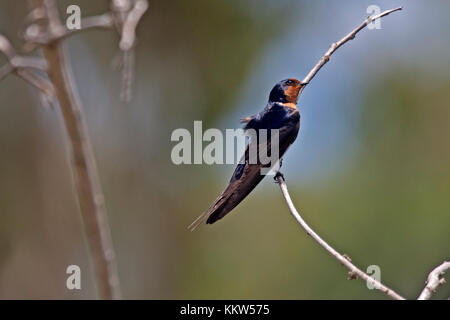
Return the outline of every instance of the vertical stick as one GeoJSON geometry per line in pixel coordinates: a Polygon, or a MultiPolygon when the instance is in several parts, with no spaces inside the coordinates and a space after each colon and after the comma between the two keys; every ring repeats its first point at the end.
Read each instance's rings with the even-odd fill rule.
{"type": "Polygon", "coordinates": [[[90,248],[94,266],[100,298],[105,299],[120,299],[119,279],[115,261],[115,256],[108,224],[108,219],[99,177],[92,148],[87,131],[81,106],[75,94],[75,88],[68,77],[66,63],[61,45],[58,41],[44,47],[44,54],[48,64],[48,74],[55,90],[70,143],[70,155],[73,166],[77,195],[90,248]]]}
{"type": "Polygon", "coordinates": [[[88,136],[81,105],[75,94],[75,88],[68,77],[66,63],[60,42],[55,42],[44,47],[44,55],[48,63],[48,73],[56,93],[70,144],[70,154],[74,172],[74,176],[79,203],[95,269],[95,273],[100,299],[119,299],[120,295],[119,280],[115,260],[115,255],[111,239],[103,193],[101,188],[100,181],[91,144],[88,136]]]}
{"type": "MultiPolygon", "coordinates": [[[[59,103],[65,127],[67,131],[76,190],[89,245],[91,258],[93,262],[99,295],[100,299],[121,299],[120,287],[114,252],[103,194],[92,148],[89,138],[82,110],[82,106],[79,100],[75,85],[69,77],[69,67],[63,52],[61,40],[57,39],[42,46],[48,66],[48,75],[54,87],[55,94],[59,103]]],[[[35,0],[34,4],[44,9],[48,19],[48,31],[53,34],[62,27],[55,0],[35,0]]]]}

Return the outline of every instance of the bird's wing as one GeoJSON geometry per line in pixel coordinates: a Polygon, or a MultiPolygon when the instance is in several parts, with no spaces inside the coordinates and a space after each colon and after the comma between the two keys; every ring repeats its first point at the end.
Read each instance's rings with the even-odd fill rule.
{"type": "MultiPolygon", "coordinates": [[[[188,228],[188,229],[192,231],[205,221],[208,223],[212,223],[223,217],[225,215],[241,202],[265,176],[260,175],[261,164],[249,164],[248,160],[243,163],[239,163],[235,169],[229,184],[209,208],[202,213],[188,228]]],[[[243,156],[248,159],[250,145],[249,143],[243,156]]]]}
{"type": "MultiPolygon", "coordinates": [[[[247,147],[240,164],[236,168],[231,179],[229,184],[209,208],[200,215],[188,228],[192,231],[198,226],[205,221],[208,223],[213,223],[223,217],[239,204],[259,183],[266,175],[261,175],[261,170],[264,166],[260,163],[252,164],[248,162],[250,143],[256,143],[251,141],[247,147]]],[[[296,138],[299,127],[298,123],[297,125],[280,128],[279,135],[279,156],[281,158],[289,146],[296,138]]],[[[271,143],[270,138],[267,143],[268,150],[270,150],[271,143]]],[[[267,167],[270,165],[264,165],[267,167]]]]}
{"type": "Polygon", "coordinates": [[[259,114],[239,119],[241,123],[245,123],[244,130],[253,129],[258,130],[256,129],[262,128],[262,120],[263,116],[261,113],[257,113],[259,114]]]}
{"type": "Polygon", "coordinates": [[[276,128],[278,124],[279,125],[281,120],[284,119],[287,114],[286,108],[280,103],[269,103],[261,112],[249,117],[241,118],[240,121],[241,123],[245,123],[244,130],[253,129],[257,130],[260,129],[276,128]]]}

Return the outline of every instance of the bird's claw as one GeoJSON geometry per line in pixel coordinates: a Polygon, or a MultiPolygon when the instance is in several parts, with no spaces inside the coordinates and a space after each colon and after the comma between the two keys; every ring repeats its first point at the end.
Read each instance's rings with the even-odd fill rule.
{"type": "Polygon", "coordinates": [[[277,183],[278,185],[279,181],[278,179],[280,176],[282,180],[285,181],[284,175],[279,171],[278,170],[274,177],[275,183],[277,183]]]}

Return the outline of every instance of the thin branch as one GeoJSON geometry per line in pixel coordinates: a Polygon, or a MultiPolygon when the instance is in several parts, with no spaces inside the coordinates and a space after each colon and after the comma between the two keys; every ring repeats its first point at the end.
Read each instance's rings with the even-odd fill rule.
{"type": "MultiPolygon", "coordinates": [[[[68,135],[68,139],[70,146],[78,199],[93,261],[100,298],[105,299],[119,299],[121,295],[115,257],[104,199],[93,151],[87,130],[82,110],[82,106],[79,100],[75,85],[70,79],[69,66],[65,58],[60,40],[59,39],[42,46],[48,65],[48,75],[54,87],[68,135]]],[[[60,30],[61,24],[55,0],[34,0],[35,7],[44,8],[48,22],[48,33],[53,34],[54,30],[60,30]]]]}
{"type": "Polygon", "coordinates": [[[128,103],[132,97],[132,91],[135,75],[135,54],[134,49],[136,42],[136,29],[139,22],[148,8],[148,0],[110,0],[110,6],[111,12],[96,16],[88,17],[81,20],[81,29],[69,29],[64,25],[60,23],[52,23],[56,15],[51,16],[48,27],[45,31],[38,24],[46,20],[45,11],[38,8],[33,9],[26,19],[28,25],[23,33],[24,40],[27,41],[26,48],[29,52],[38,46],[48,45],[84,31],[92,29],[107,29],[115,27],[120,36],[120,41],[119,45],[122,62],[122,86],[120,98],[123,102],[128,103]]]}
{"type": "Polygon", "coordinates": [[[110,9],[112,13],[113,17],[114,24],[117,32],[120,34],[122,33],[123,25],[124,21],[125,21],[127,14],[130,10],[132,6],[132,1],[134,0],[109,0],[110,4],[110,9]]]}
{"type": "Polygon", "coordinates": [[[33,57],[21,56],[16,53],[16,51],[6,36],[0,34],[0,51],[6,58],[12,69],[21,68],[28,68],[46,72],[47,68],[46,61],[39,57],[33,57]]]}
{"type": "Polygon", "coordinates": [[[53,90],[51,82],[50,82],[46,79],[37,75],[37,74],[20,69],[18,69],[14,71],[17,75],[30,84],[44,93],[44,94],[53,95],[53,90]]]}
{"type": "Polygon", "coordinates": [[[127,15],[125,19],[123,24],[121,40],[119,45],[121,50],[126,51],[131,49],[134,45],[136,40],[136,36],[135,32],[138,24],[141,18],[148,8],[148,4],[147,0],[135,0],[134,6],[127,15]]]}
{"type": "Polygon", "coordinates": [[[41,101],[44,107],[52,107],[56,106],[57,102],[54,91],[52,83],[46,79],[34,73],[21,69],[16,69],[15,72],[19,77],[39,90],[40,94],[41,101]]]}
{"type": "Polygon", "coordinates": [[[66,62],[62,51],[61,44],[57,43],[43,47],[44,54],[49,64],[49,76],[54,86],[61,110],[72,150],[71,155],[74,168],[78,198],[94,264],[98,288],[102,299],[115,299],[120,298],[119,281],[114,253],[103,194],[92,148],[88,135],[81,104],[76,95],[74,86],[69,79],[66,62]]]}
{"type": "Polygon", "coordinates": [[[433,270],[428,276],[425,287],[418,298],[418,300],[426,300],[430,299],[440,285],[442,285],[446,283],[445,279],[443,276],[447,270],[450,270],[450,261],[444,261],[444,262],[433,270]]]}
{"type": "Polygon", "coordinates": [[[8,39],[4,35],[0,34],[0,52],[2,52],[8,60],[8,62],[0,68],[0,81],[10,74],[14,74],[18,76],[28,83],[40,90],[42,101],[47,105],[53,106],[55,103],[55,99],[52,84],[47,79],[32,72],[28,69],[32,69],[45,72],[47,71],[47,64],[45,60],[39,57],[26,57],[17,55],[15,50],[8,39]]]}
{"type": "MultiPolygon", "coordinates": [[[[65,59],[61,43],[65,38],[74,34],[91,29],[116,27],[121,37],[120,47],[123,55],[122,99],[129,102],[131,95],[131,89],[134,78],[134,48],[136,40],[135,30],[139,21],[149,6],[147,0],[111,0],[111,12],[102,15],[85,18],[81,20],[81,30],[70,30],[61,23],[55,0],[30,0],[33,8],[26,18],[27,26],[22,33],[29,51],[38,46],[42,46],[48,66],[48,75],[54,87],[55,95],[58,99],[71,147],[71,155],[73,160],[78,198],[94,263],[96,277],[101,299],[120,298],[120,289],[114,253],[103,195],[91,145],[82,113],[82,107],[77,95],[74,83],[70,80],[68,63],[65,59]]],[[[25,73],[11,63],[11,58],[16,53],[5,50],[5,54],[9,58],[10,63],[0,69],[0,79],[10,73],[15,72],[23,78],[44,92],[48,92],[39,81],[39,76],[25,73]]],[[[19,60],[16,64],[33,63],[33,67],[40,68],[35,60],[19,60]]],[[[43,100],[49,101],[47,94],[43,100]]],[[[2,42],[0,37],[0,51],[2,42]]]]}
{"type": "Polygon", "coordinates": [[[119,47],[122,52],[122,81],[121,100],[127,104],[132,98],[132,90],[135,74],[135,70],[134,66],[135,60],[135,54],[134,49],[136,42],[136,29],[139,22],[148,8],[148,0],[111,0],[110,7],[113,14],[114,24],[121,37],[119,47]]]}
{"type": "MultiPolygon", "coordinates": [[[[327,243],[316,233],[311,229],[298,212],[293,204],[288,191],[287,186],[281,173],[277,173],[276,178],[279,184],[284,197],[288,205],[290,212],[308,234],[320,245],[343,265],[350,270],[349,274],[351,279],[357,276],[369,283],[371,283],[374,287],[393,299],[400,300],[405,299],[394,291],[368,275],[354,265],[347,256],[341,254],[334,249],[327,243]]],[[[343,45],[350,40],[354,39],[357,33],[363,29],[370,23],[385,16],[397,11],[402,10],[402,6],[394,9],[388,10],[378,15],[371,17],[370,16],[362,23],[338,42],[332,44],[327,51],[313,68],[301,82],[309,83],[321,68],[329,61],[332,54],[343,45]]],[[[446,279],[441,276],[450,268],[450,262],[446,261],[431,272],[428,277],[426,286],[421,293],[417,300],[425,300],[430,299],[439,286],[444,284],[446,279]]]]}
{"type": "Polygon", "coordinates": [[[24,57],[15,56],[13,59],[0,68],[0,81],[8,75],[10,74],[14,74],[18,76],[31,85],[39,90],[43,102],[45,102],[44,105],[54,106],[56,102],[55,98],[52,84],[45,78],[37,74],[32,72],[27,69],[36,69],[42,71],[46,70],[47,68],[45,61],[39,58],[28,57],[24,57]]]}
{"type": "Polygon", "coordinates": [[[81,29],[68,29],[65,25],[60,25],[55,29],[51,32],[36,32],[36,26],[32,24],[28,26],[23,35],[24,40],[28,42],[28,45],[43,45],[48,44],[55,41],[60,40],[79,33],[82,32],[94,29],[109,29],[113,27],[113,21],[110,13],[106,13],[101,15],[96,16],[88,17],[81,19],[81,29]]]}
{"type": "MultiPolygon", "coordinates": [[[[276,178],[291,213],[305,231],[320,245],[343,265],[350,270],[349,275],[351,280],[358,277],[373,285],[373,287],[382,292],[393,299],[399,300],[403,300],[405,299],[394,291],[372,277],[365,273],[354,265],[347,256],[341,254],[334,249],[309,227],[295,208],[288,192],[287,186],[281,173],[277,173],[276,178]]],[[[302,82],[309,83],[321,68],[330,60],[330,56],[340,47],[350,40],[354,39],[357,33],[366,27],[370,23],[391,13],[403,9],[401,7],[390,10],[388,10],[378,15],[368,18],[350,33],[336,43],[333,43],[327,51],[307,75],[302,82]]]]}
{"type": "Polygon", "coordinates": [[[106,13],[104,14],[85,18],[81,20],[81,29],[77,30],[71,30],[72,32],[85,31],[91,29],[108,29],[113,27],[113,21],[110,13],[106,13]]]}
{"type": "Polygon", "coordinates": [[[5,57],[9,60],[10,60],[16,55],[16,51],[15,50],[6,36],[0,34],[0,52],[5,55],[5,57]]]}
{"type": "Polygon", "coordinates": [[[132,97],[132,93],[135,76],[135,55],[134,48],[127,50],[122,52],[123,57],[122,70],[122,87],[121,91],[120,98],[122,102],[127,103],[131,101],[132,97]]]}
{"type": "Polygon", "coordinates": [[[354,278],[355,275],[372,285],[375,289],[379,290],[391,298],[397,300],[405,300],[405,298],[401,296],[393,290],[384,285],[380,282],[362,271],[352,263],[349,258],[341,254],[334,249],[317,234],[305,221],[298,212],[295,207],[290,196],[284,178],[279,172],[275,177],[279,184],[281,190],[291,213],[297,221],[306,232],[310,236],[331,255],[350,271],[350,278],[354,278]]]}
{"type": "Polygon", "coordinates": [[[33,57],[21,56],[15,55],[10,61],[13,67],[18,68],[23,68],[34,69],[39,71],[46,72],[47,70],[47,65],[46,60],[39,57],[33,57]]]}
{"type": "Polygon", "coordinates": [[[370,16],[362,23],[347,35],[343,38],[337,42],[333,43],[325,54],[321,58],[318,62],[302,81],[305,83],[309,83],[321,68],[329,61],[332,54],[340,47],[350,40],[354,39],[357,33],[363,29],[369,24],[374,21],[388,15],[393,12],[397,11],[402,10],[402,6],[397,8],[385,11],[378,15],[371,17],[370,16]]]}

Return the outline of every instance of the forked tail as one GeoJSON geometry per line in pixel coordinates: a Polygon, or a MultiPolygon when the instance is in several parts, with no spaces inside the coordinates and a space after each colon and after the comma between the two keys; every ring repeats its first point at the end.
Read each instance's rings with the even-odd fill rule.
{"type": "Polygon", "coordinates": [[[201,224],[206,220],[207,220],[211,212],[209,211],[211,210],[206,210],[208,211],[203,212],[199,217],[188,226],[188,229],[191,231],[193,231],[201,224]]]}
{"type": "Polygon", "coordinates": [[[208,222],[206,223],[212,223],[219,219],[216,218],[212,220],[214,220],[215,221],[209,222],[208,218],[209,218],[215,213],[219,211],[222,211],[222,209],[224,205],[227,201],[228,197],[224,196],[223,192],[207,210],[206,210],[193,222],[188,227],[189,231],[194,231],[199,225],[206,221],[208,222]]]}

